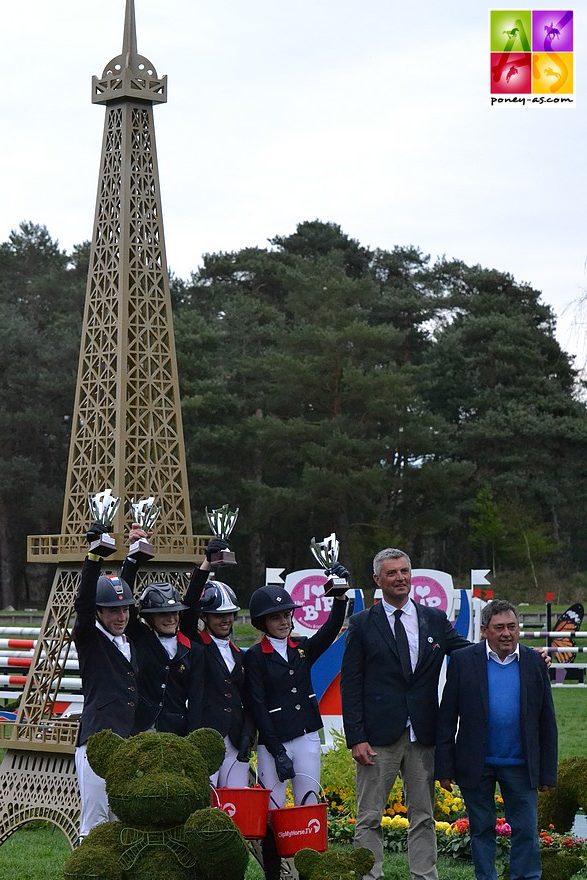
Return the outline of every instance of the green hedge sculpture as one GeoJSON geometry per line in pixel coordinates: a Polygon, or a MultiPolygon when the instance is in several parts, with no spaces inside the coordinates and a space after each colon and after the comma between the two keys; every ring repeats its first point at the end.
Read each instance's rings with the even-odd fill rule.
{"type": "Polygon", "coordinates": [[[300,880],[360,880],[372,867],[374,863],[373,853],[364,848],[360,848],[345,853],[333,851],[328,851],[324,853],[320,853],[308,848],[299,851],[294,858],[294,864],[300,875],[300,880]]]}
{"type": "Polygon", "coordinates": [[[577,757],[561,761],[558,766],[557,783],[554,788],[543,792],[539,792],[538,801],[538,828],[545,831],[552,825],[557,832],[562,833],[570,830],[573,824],[575,815],[580,808],[587,811],[587,757],[577,757]]]}
{"type": "Polygon", "coordinates": [[[224,812],[210,806],[209,776],[219,768],[224,756],[224,744],[221,735],[210,729],[200,729],[184,737],[163,733],[142,733],[125,740],[108,730],[102,731],[88,739],[87,756],[92,769],[105,779],[110,806],[119,821],[97,825],[67,860],[63,871],[66,880],[167,880],[244,880],[249,856],[247,846],[239,830],[224,812]]]}
{"type": "MultiPolygon", "coordinates": [[[[585,867],[585,864],[581,858],[574,854],[566,852],[548,851],[541,851],[541,864],[543,880],[569,880],[585,867]]],[[[498,880],[510,880],[509,869],[506,867],[498,880]]]]}

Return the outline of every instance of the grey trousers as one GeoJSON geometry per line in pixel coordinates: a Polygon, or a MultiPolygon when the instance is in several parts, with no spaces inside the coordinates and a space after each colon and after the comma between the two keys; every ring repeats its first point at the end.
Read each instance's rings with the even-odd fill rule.
{"type": "Polygon", "coordinates": [[[416,742],[410,742],[407,728],[401,738],[390,746],[375,746],[376,757],[372,766],[356,765],[356,776],[358,805],[354,839],[354,846],[368,848],[375,857],[374,867],[365,876],[365,880],[383,880],[383,837],[380,823],[390,791],[399,772],[403,782],[409,823],[408,836],[408,855],[411,880],[438,880],[436,865],[436,835],[433,815],[434,803],[434,747],[423,746],[416,742]]]}

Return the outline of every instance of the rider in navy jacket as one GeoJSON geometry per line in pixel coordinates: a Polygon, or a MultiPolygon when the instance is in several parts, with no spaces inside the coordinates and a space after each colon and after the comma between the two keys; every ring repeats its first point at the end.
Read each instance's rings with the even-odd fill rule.
{"type": "Polygon", "coordinates": [[[181,630],[202,647],[205,663],[201,725],[217,730],[224,738],[226,754],[221,768],[212,778],[213,785],[243,787],[248,784],[248,764],[255,733],[253,719],[248,707],[242,652],[231,638],[234,619],[239,610],[233,590],[221,581],[207,581],[212,567],[211,556],[229,546],[222,539],[212,538],[206,549],[206,558],[199,568],[194,569],[184,600],[189,608],[181,613],[181,630]],[[199,629],[199,620],[203,623],[203,629],[199,629]]]}

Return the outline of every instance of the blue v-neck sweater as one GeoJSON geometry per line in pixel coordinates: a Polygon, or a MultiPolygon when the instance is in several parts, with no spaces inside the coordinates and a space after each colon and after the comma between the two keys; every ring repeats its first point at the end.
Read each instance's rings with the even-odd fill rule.
{"type": "Polygon", "coordinates": [[[525,763],[522,746],[520,720],[520,679],[519,660],[503,665],[488,657],[487,664],[489,721],[488,730],[487,756],[484,763],[495,765],[521,765],[525,763]]]}

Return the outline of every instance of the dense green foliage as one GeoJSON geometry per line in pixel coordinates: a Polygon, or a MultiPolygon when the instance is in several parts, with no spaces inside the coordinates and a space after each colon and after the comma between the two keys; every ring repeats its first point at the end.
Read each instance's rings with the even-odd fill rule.
{"type": "Polygon", "coordinates": [[[587,758],[582,756],[565,759],[559,763],[556,787],[540,793],[538,819],[540,828],[547,828],[552,825],[557,831],[564,832],[570,830],[573,824],[574,818],[579,809],[585,811],[587,807],[587,758]]]}
{"type": "Polygon", "coordinates": [[[59,531],[67,458],[88,257],[87,247],[78,247],[71,256],[66,255],[50,237],[46,229],[26,223],[10,235],[9,241],[0,246],[0,446],[0,606],[31,604],[24,566],[27,534],[52,533],[59,531]]]}
{"type": "MultiPolygon", "coordinates": [[[[458,575],[485,564],[500,575],[516,571],[542,591],[539,575],[546,565],[569,577],[587,569],[587,545],[581,520],[586,491],[587,418],[573,366],[554,338],[554,316],[538,292],[503,273],[452,261],[431,262],[415,248],[370,251],[345,235],[337,225],[314,221],[300,224],[294,234],[272,240],[268,247],[205,256],[201,268],[186,281],[173,280],[172,293],[188,467],[195,530],[207,530],[203,508],[230,502],[242,508],[233,539],[240,564],[235,585],[243,600],[263,578],[265,566],[310,567],[309,539],[337,531],[344,559],[361,585],[369,584],[369,559],[380,546],[404,546],[418,566],[442,567],[458,575]]],[[[0,248],[0,304],[4,382],[0,388],[0,606],[28,601],[24,535],[59,529],[87,260],[87,245],[66,256],[43,228],[26,224],[0,248]]]]}
{"type": "Polygon", "coordinates": [[[331,850],[323,853],[319,853],[309,848],[304,848],[296,853],[294,860],[295,866],[299,873],[300,880],[360,880],[373,867],[374,859],[373,855],[368,849],[364,848],[343,851],[331,850]]]}
{"type": "Polygon", "coordinates": [[[87,758],[93,770],[104,777],[109,804],[119,819],[95,826],[68,858],[64,868],[64,877],[73,880],[95,876],[112,880],[159,880],[163,875],[170,880],[219,880],[245,880],[249,856],[248,848],[239,830],[226,813],[210,806],[210,775],[220,767],[225,751],[222,736],[215,730],[202,727],[181,738],[170,733],[147,732],[123,739],[109,730],[103,730],[88,739],[87,758]]]}

